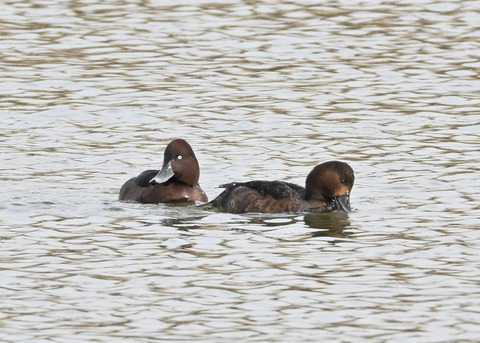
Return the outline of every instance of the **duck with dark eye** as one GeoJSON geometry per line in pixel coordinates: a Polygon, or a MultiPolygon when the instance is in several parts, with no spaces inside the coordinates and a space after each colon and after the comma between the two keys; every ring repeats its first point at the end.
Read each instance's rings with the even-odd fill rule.
{"type": "Polygon", "coordinates": [[[206,205],[224,212],[235,213],[246,213],[250,212],[265,213],[296,212],[328,212],[336,210],[347,212],[351,210],[350,203],[350,196],[354,181],[354,173],[352,168],[346,163],[338,161],[329,161],[316,166],[307,176],[305,188],[294,184],[281,181],[261,181],[237,182],[221,185],[225,190],[216,198],[206,205]]]}
{"type": "Polygon", "coordinates": [[[143,172],[139,175],[128,180],[121,188],[118,200],[133,201],[144,203],[172,203],[194,201],[208,202],[206,195],[198,183],[200,171],[197,159],[190,145],[184,139],[175,139],[166,146],[163,163],[161,170],[148,170],[143,172]]]}

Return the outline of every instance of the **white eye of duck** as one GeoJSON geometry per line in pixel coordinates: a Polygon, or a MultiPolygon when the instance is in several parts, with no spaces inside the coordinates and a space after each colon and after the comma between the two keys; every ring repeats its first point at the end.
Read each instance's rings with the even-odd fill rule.
{"type": "Polygon", "coordinates": [[[182,155],[178,155],[177,158],[179,160],[181,160],[183,158],[182,155]]]}

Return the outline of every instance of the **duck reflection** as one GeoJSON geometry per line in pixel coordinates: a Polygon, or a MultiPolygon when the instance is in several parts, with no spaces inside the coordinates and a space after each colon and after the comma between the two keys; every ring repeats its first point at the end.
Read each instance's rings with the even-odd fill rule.
{"type": "Polygon", "coordinates": [[[179,204],[172,205],[164,203],[165,217],[159,220],[162,226],[171,227],[175,228],[181,231],[188,231],[198,229],[220,230],[225,229],[233,229],[241,231],[244,229],[248,231],[264,228],[274,230],[278,228],[284,228],[288,226],[304,226],[316,230],[308,232],[310,237],[320,237],[324,236],[335,237],[346,237],[351,233],[347,230],[352,227],[348,217],[348,213],[337,211],[327,213],[287,214],[248,214],[233,216],[226,214],[208,211],[203,211],[189,205],[179,204]]]}
{"type": "Polygon", "coordinates": [[[350,222],[348,218],[348,214],[344,212],[332,212],[330,213],[311,213],[304,216],[304,220],[305,224],[311,228],[316,229],[322,229],[312,233],[312,237],[321,237],[325,236],[332,237],[346,237],[350,234],[345,231],[350,226],[350,222]]]}

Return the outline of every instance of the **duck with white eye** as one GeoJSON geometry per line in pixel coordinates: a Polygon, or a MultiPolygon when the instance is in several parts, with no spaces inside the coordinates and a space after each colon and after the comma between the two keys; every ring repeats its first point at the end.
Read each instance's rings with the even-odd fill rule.
{"type": "Polygon", "coordinates": [[[130,179],[121,187],[119,195],[119,200],[124,201],[134,201],[144,203],[169,203],[197,201],[206,202],[208,198],[199,185],[200,168],[195,155],[190,145],[184,139],[173,139],[167,146],[164,151],[163,162],[161,169],[150,169],[143,172],[139,175],[130,179]]]}

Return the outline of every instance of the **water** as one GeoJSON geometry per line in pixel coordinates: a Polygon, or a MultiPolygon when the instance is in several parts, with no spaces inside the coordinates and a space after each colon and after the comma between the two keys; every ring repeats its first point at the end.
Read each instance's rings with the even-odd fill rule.
{"type": "Polygon", "coordinates": [[[477,342],[480,336],[479,205],[480,97],[479,1],[354,1],[326,2],[294,1],[221,2],[209,1],[116,1],[102,2],[84,1],[9,1],[1,5],[0,106],[1,195],[0,214],[0,340],[37,342],[218,341],[299,341],[477,342]],[[189,140],[201,164],[201,185],[212,200],[219,192],[218,184],[253,179],[278,179],[302,184],[313,165],[332,159],[347,161],[355,170],[356,180],[351,199],[355,210],[346,217],[337,213],[316,215],[230,215],[181,206],[130,204],[116,201],[122,182],[144,170],[160,166],[165,145],[176,136],[189,140]]]}

